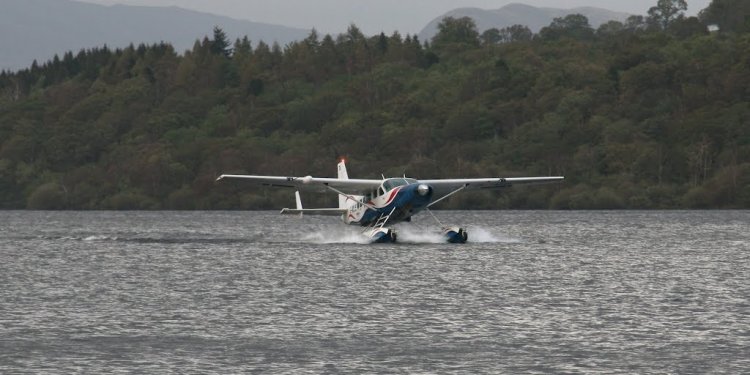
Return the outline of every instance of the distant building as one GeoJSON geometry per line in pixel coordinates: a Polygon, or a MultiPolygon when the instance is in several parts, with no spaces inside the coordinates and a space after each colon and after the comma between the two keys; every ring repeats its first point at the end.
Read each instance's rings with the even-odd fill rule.
{"type": "Polygon", "coordinates": [[[707,26],[709,32],[712,33],[718,32],[720,29],[720,27],[716,24],[711,24],[707,26]]]}

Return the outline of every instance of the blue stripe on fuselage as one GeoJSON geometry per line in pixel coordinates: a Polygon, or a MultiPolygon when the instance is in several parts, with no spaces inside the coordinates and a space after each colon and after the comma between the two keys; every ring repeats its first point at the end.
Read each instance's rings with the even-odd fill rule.
{"type": "Polygon", "coordinates": [[[383,214],[388,214],[396,207],[395,211],[388,221],[389,224],[405,220],[425,208],[432,201],[432,189],[425,195],[420,195],[417,191],[419,183],[402,186],[390,204],[382,208],[375,210],[367,210],[360,221],[361,226],[369,225],[383,214]]]}

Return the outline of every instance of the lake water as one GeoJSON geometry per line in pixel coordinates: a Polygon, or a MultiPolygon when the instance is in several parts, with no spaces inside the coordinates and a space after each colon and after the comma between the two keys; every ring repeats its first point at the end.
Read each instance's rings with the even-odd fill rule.
{"type": "Polygon", "coordinates": [[[332,218],[280,216],[272,212],[0,212],[0,373],[333,373],[746,373],[750,367],[750,211],[711,211],[573,212],[517,211],[436,212],[441,222],[468,226],[470,242],[464,245],[441,244],[430,232],[435,227],[429,215],[417,217],[412,225],[398,226],[401,244],[363,245],[357,231],[332,218]]]}

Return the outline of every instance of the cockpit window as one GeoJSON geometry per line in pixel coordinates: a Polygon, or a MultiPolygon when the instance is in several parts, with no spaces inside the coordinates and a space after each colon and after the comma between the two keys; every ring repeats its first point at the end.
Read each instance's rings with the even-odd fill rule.
{"type": "Polygon", "coordinates": [[[382,185],[384,189],[386,192],[391,190],[396,187],[401,186],[417,183],[418,182],[414,179],[408,178],[392,178],[384,181],[382,185]]]}

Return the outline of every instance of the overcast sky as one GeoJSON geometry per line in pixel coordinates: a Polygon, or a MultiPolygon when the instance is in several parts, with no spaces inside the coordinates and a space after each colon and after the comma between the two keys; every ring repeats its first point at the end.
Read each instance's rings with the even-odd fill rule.
{"type": "MultiPolygon", "coordinates": [[[[362,29],[365,34],[370,35],[383,31],[389,34],[395,30],[405,34],[416,34],[430,21],[449,10],[461,7],[475,7],[487,9],[496,9],[510,3],[517,2],[540,7],[571,8],[582,6],[592,6],[635,14],[645,15],[648,9],[656,4],[657,0],[509,0],[79,0],[102,4],[113,4],[117,3],[135,5],[168,6],[172,5],[236,18],[308,29],[315,27],[319,32],[336,34],[345,31],[349,24],[353,23],[362,29]]],[[[688,15],[695,15],[709,4],[711,0],[688,0],[688,15]]]]}

